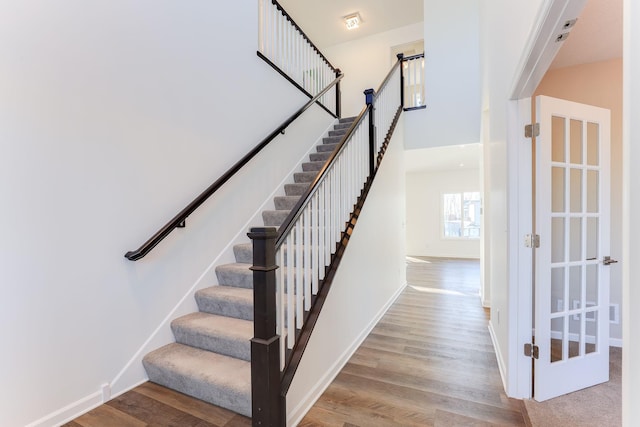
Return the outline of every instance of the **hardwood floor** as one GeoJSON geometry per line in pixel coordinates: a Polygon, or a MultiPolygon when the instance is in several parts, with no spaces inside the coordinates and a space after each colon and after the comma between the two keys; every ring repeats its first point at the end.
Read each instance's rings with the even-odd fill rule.
{"type": "Polygon", "coordinates": [[[143,427],[147,426],[204,427],[241,427],[251,426],[251,420],[235,413],[155,384],[148,382],[108,402],[64,425],[64,427],[143,427]]]}
{"type": "Polygon", "coordinates": [[[480,273],[478,261],[426,258],[409,258],[407,269],[408,287],[381,320],[337,377],[301,422],[300,426],[368,427],[373,426],[485,426],[498,425],[521,426],[528,425],[523,402],[505,397],[487,327],[489,314],[481,306],[478,294],[480,273]]]}
{"type": "MultiPolygon", "coordinates": [[[[479,263],[475,261],[429,258],[410,258],[407,267],[407,287],[329,387],[301,422],[300,426],[372,427],[381,426],[529,426],[522,401],[507,398],[504,393],[487,327],[489,313],[482,308],[478,297],[479,281],[479,263]]],[[[250,426],[249,419],[151,383],[146,383],[67,424],[68,427],[219,426],[250,426]]]]}

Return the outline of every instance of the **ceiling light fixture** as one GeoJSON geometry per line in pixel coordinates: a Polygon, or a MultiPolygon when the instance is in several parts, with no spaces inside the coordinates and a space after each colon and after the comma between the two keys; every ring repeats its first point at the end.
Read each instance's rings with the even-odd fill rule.
{"type": "Polygon", "coordinates": [[[347,29],[350,30],[355,29],[359,27],[362,20],[358,12],[356,12],[356,13],[348,15],[344,17],[343,18],[347,29]]]}

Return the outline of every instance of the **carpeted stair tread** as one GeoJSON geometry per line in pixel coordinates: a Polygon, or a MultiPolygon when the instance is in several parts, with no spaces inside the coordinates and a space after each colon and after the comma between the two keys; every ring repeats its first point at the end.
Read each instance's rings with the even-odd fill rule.
{"type": "Polygon", "coordinates": [[[285,194],[289,196],[293,196],[295,195],[299,196],[303,195],[307,191],[309,187],[309,183],[293,183],[291,184],[285,184],[285,194]]]}
{"type": "Polygon", "coordinates": [[[328,144],[320,144],[316,146],[317,153],[318,152],[331,152],[336,148],[337,144],[332,144],[326,143],[328,144]]]}
{"type": "Polygon", "coordinates": [[[150,380],[153,382],[249,417],[251,416],[251,371],[249,362],[215,353],[176,343],[172,343],[155,350],[144,357],[143,363],[150,380]]]}
{"type": "Polygon", "coordinates": [[[326,162],[326,158],[324,161],[313,161],[307,162],[302,164],[302,170],[306,172],[313,171],[320,171],[326,162]]]}
{"type": "Polygon", "coordinates": [[[213,286],[199,290],[195,293],[195,297],[199,311],[214,314],[247,320],[253,320],[253,290],[249,289],[229,286],[213,286]]]}
{"type": "Polygon", "coordinates": [[[349,129],[351,126],[353,122],[354,121],[350,121],[350,122],[339,123],[334,126],[335,131],[336,130],[343,129],[349,129]]]}
{"type": "Polygon", "coordinates": [[[276,210],[289,210],[293,209],[300,199],[300,196],[277,196],[274,198],[274,202],[276,210]]]}
{"type": "Polygon", "coordinates": [[[298,172],[294,173],[294,182],[297,183],[309,183],[313,181],[316,177],[318,173],[317,171],[311,171],[307,172],[298,172]]]}
{"type": "Polygon", "coordinates": [[[234,245],[233,249],[235,258],[237,263],[244,263],[253,264],[253,244],[250,242],[247,243],[243,243],[234,245]]]}
{"type": "Polygon", "coordinates": [[[350,123],[354,122],[357,117],[353,116],[355,117],[340,118],[338,123],[341,124],[346,123],[350,123]]]}
{"type": "Polygon", "coordinates": [[[251,357],[250,341],[253,336],[253,322],[246,320],[200,312],[196,312],[181,317],[172,321],[171,328],[178,343],[249,361],[251,357]]]}
{"type": "Polygon", "coordinates": [[[250,270],[251,264],[247,263],[230,263],[216,266],[215,270],[219,285],[244,288],[249,289],[253,289],[253,272],[250,270]]]}
{"type": "Polygon", "coordinates": [[[348,129],[339,129],[337,130],[333,130],[328,132],[328,136],[331,137],[341,137],[345,135],[347,130],[348,129]]]}
{"type": "Polygon", "coordinates": [[[316,152],[314,153],[310,153],[309,155],[311,162],[320,161],[324,163],[328,160],[331,155],[331,152],[316,152]]]}
{"type": "Polygon", "coordinates": [[[277,227],[281,226],[291,211],[287,210],[266,210],[262,212],[263,222],[265,227],[277,227]]]}
{"type": "Polygon", "coordinates": [[[324,137],[322,140],[324,145],[325,144],[338,144],[342,140],[343,136],[335,136],[331,137],[324,137]]]}

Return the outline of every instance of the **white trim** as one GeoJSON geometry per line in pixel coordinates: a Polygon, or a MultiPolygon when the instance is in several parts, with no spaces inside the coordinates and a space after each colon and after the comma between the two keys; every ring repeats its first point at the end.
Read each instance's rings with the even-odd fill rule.
{"type": "Polygon", "coordinates": [[[610,338],[609,341],[609,346],[612,347],[623,348],[623,339],[619,338],[610,338]]]}
{"type": "Polygon", "coordinates": [[[564,33],[569,33],[571,29],[566,30],[562,28],[566,21],[578,17],[586,4],[587,0],[548,0],[546,7],[541,8],[530,37],[524,50],[525,55],[523,55],[517,68],[516,76],[510,93],[512,100],[531,97],[553,61],[556,54],[562,46],[564,42],[556,42],[557,35],[564,33]]]}
{"type": "Polygon", "coordinates": [[[504,360],[499,350],[498,342],[493,328],[493,324],[489,322],[488,328],[491,339],[496,357],[503,386],[506,391],[507,387],[507,376],[506,365],[504,360]]]}
{"type": "Polygon", "coordinates": [[[330,368],[310,390],[293,410],[288,411],[287,420],[287,426],[296,426],[308,412],[339,373],[369,334],[391,306],[406,288],[407,284],[399,287],[399,288],[354,341],[343,353],[330,368]]]}
{"type": "Polygon", "coordinates": [[[66,406],[27,425],[26,427],[44,427],[59,426],[75,418],[79,415],[87,412],[103,404],[102,397],[102,391],[100,390],[66,406]]]}

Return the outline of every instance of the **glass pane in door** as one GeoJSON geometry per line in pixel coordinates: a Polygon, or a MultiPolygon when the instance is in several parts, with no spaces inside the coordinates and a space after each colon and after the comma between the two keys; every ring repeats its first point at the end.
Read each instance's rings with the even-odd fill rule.
{"type": "Polygon", "coordinates": [[[566,128],[565,130],[566,122],[563,117],[559,117],[553,116],[552,119],[551,154],[552,153],[551,157],[553,162],[565,162],[565,140],[566,128]]]}

